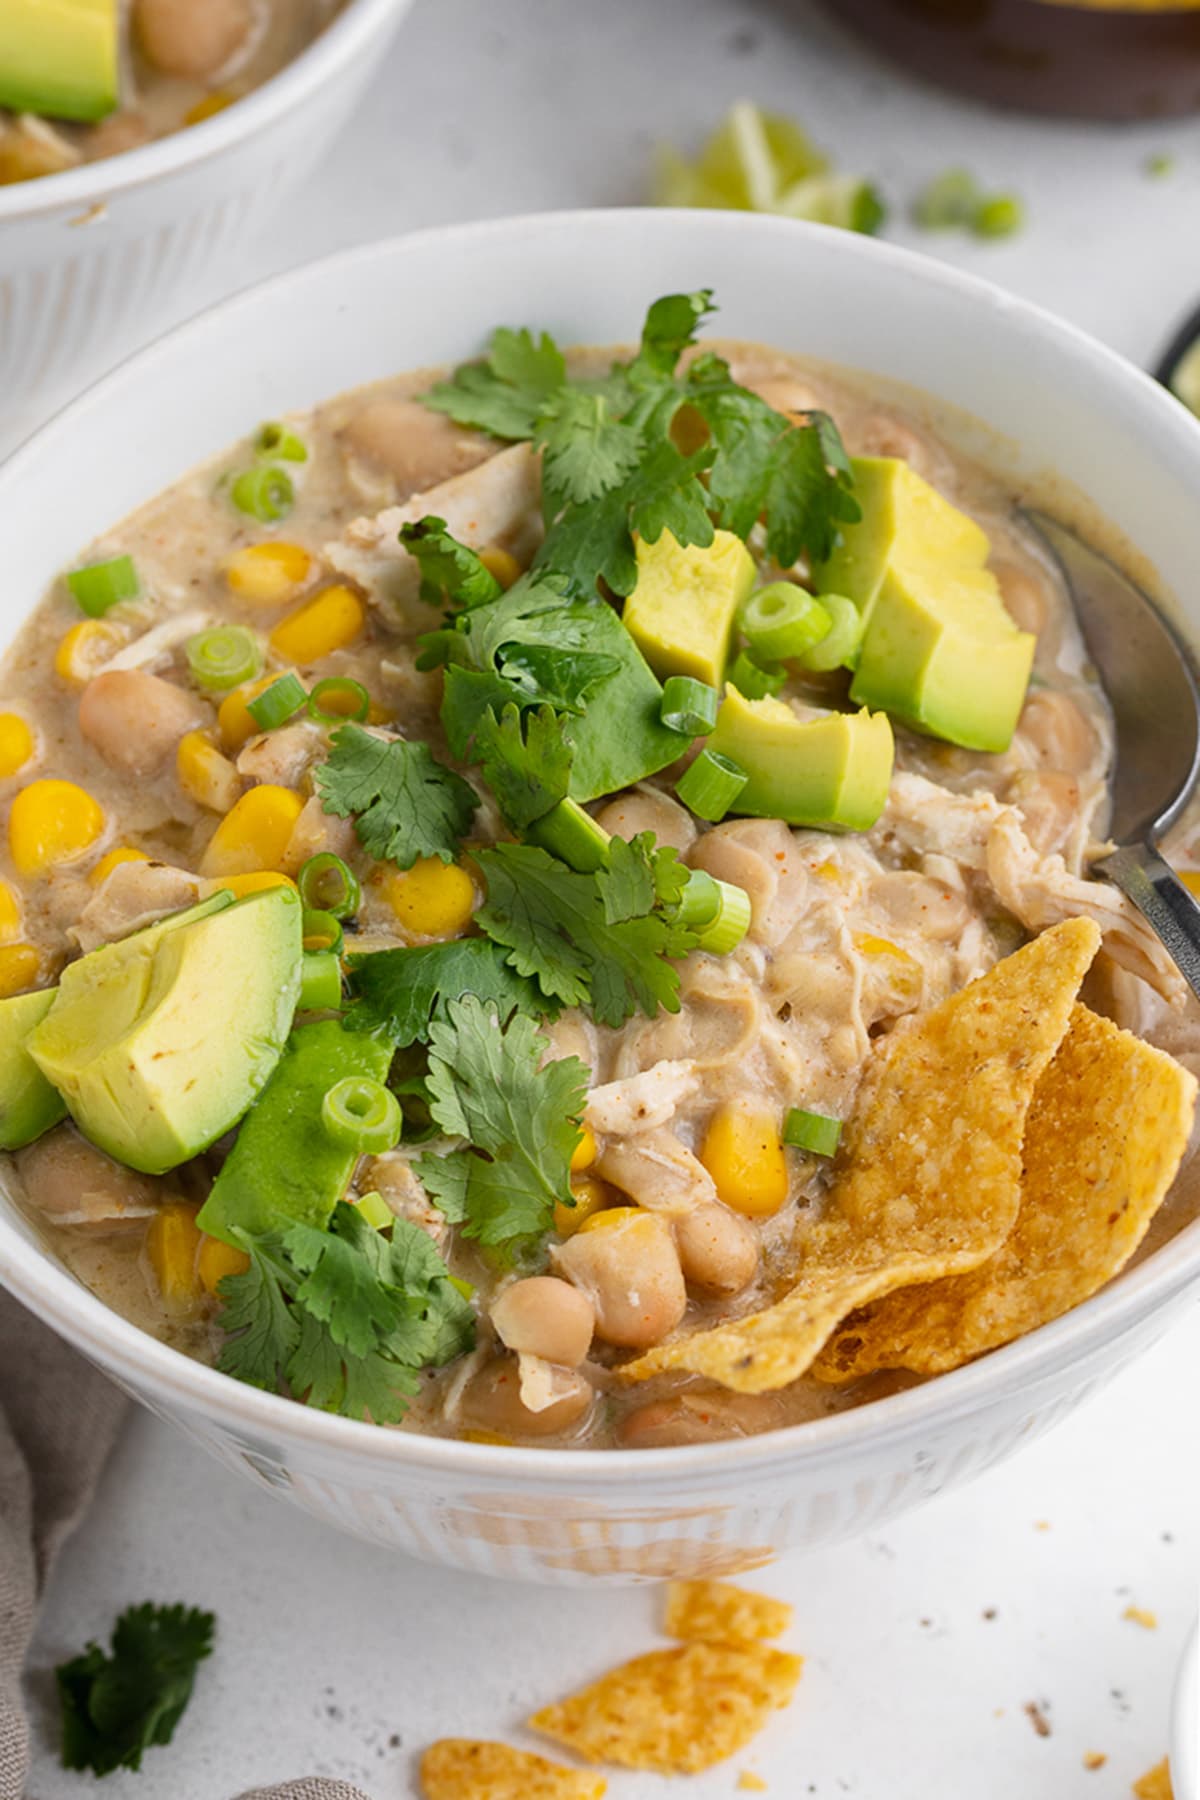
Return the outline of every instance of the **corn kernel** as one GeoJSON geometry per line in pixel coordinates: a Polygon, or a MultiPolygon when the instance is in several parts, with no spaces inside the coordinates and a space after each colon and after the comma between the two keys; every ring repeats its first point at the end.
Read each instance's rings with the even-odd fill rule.
{"type": "Polygon", "coordinates": [[[625,1222],[650,1216],[642,1208],[631,1205],[605,1207],[591,1212],[578,1228],[584,1232],[611,1228],[625,1222]]]}
{"type": "Polygon", "coordinates": [[[17,894],[9,883],[0,880],[0,944],[10,943],[20,936],[21,925],[21,907],[17,894]]]}
{"type": "Polygon", "coordinates": [[[128,845],[119,845],[105,853],[98,861],[90,872],[88,878],[90,885],[100,886],[115,867],[128,862],[145,862],[151,860],[145,852],[128,845]]]}
{"type": "Polygon", "coordinates": [[[228,91],[219,89],[211,92],[195,103],[184,115],[184,124],[190,126],[198,124],[218,114],[229,107],[238,96],[228,91]]]}
{"type": "Polygon", "coordinates": [[[20,875],[43,875],[51,866],[76,859],[98,839],[105,827],[104,811],[88,792],[68,781],[43,779],[33,782],[18,793],[11,807],[9,821],[9,841],[13,861],[20,875]]]}
{"type": "Polygon", "coordinates": [[[203,885],[203,897],[207,899],[213,892],[228,891],[238,899],[250,893],[278,886],[287,886],[296,891],[296,883],[290,876],[276,871],[258,870],[239,874],[235,874],[207,881],[203,885]]]}
{"type": "Polygon", "coordinates": [[[225,577],[230,590],[240,598],[265,605],[281,604],[294,597],[310,578],[314,560],[307,550],[295,543],[271,540],[246,547],[235,554],[226,566],[225,577]]]}
{"type": "Polygon", "coordinates": [[[270,784],[264,784],[252,788],[242,796],[218,826],[204,853],[199,872],[206,877],[220,877],[281,869],[292,830],[305,803],[294,790],[270,784]]]}
{"type": "Polygon", "coordinates": [[[363,602],[350,587],[339,584],[325,589],[280,622],[270,634],[270,646],[277,656],[304,666],[310,666],[351,643],[362,631],[366,616],[363,602]]]}
{"type": "Polygon", "coordinates": [[[725,1103],[718,1107],[709,1125],[699,1157],[712,1177],[720,1200],[736,1211],[750,1217],[768,1217],[781,1207],[789,1194],[787,1160],[774,1113],[761,1107],[725,1103]]]}
{"type": "Polygon", "coordinates": [[[41,959],[36,947],[22,942],[0,946],[0,998],[7,997],[21,992],[33,986],[39,972],[41,959]]]}
{"type": "Polygon", "coordinates": [[[219,1282],[228,1276],[244,1273],[250,1267],[250,1259],[245,1252],[218,1239],[201,1233],[196,1268],[200,1281],[207,1292],[217,1297],[219,1282]]]}
{"type": "Polygon", "coordinates": [[[919,998],[924,982],[923,970],[919,962],[900,946],[890,940],[870,934],[860,933],[853,936],[853,944],[861,954],[874,960],[887,960],[891,965],[887,973],[891,990],[903,998],[919,998]]]}
{"type": "Polygon", "coordinates": [[[177,747],[176,766],[180,784],[196,803],[216,812],[227,813],[232,809],[242,791],[242,781],[235,766],[219,751],[207,735],[199,731],[190,731],[181,738],[177,747]]]}
{"type": "Polygon", "coordinates": [[[462,1431],[457,1434],[461,1440],[473,1443],[501,1447],[512,1447],[515,1443],[514,1438],[490,1430],[473,1428],[462,1431]]]}
{"type": "Polygon", "coordinates": [[[366,723],[370,725],[380,725],[394,723],[396,716],[393,710],[373,697],[369,699],[366,723]]]}
{"type": "Polygon", "coordinates": [[[224,698],[218,710],[218,733],[225,751],[231,754],[236,753],[253,737],[261,733],[262,728],[248,711],[248,703],[268,688],[285,672],[276,670],[233,691],[224,698]]]}
{"type": "Polygon", "coordinates": [[[84,686],[126,641],[126,633],[106,620],[89,618],[81,621],[69,629],[60,642],[54,658],[55,671],[61,679],[78,686],[84,686]]]}
{"type": "Polygon", "coordinates": [[[480,560],[503,589],[507,590],[513,586],[522,573],[520,565],[512,554],[497,545],[485,549],[479,553],[480,560]]]}
{"type": "Polygon", "coordinates": [[[34,750],[33,734],[26,720],[17,713],[5,712],[0,714],[0,778],[7,778],[18,772],[30,759],[34,750]]]}
{"type": "Polygon", "coordinates": [[[163,1205],[148,1225],[145,1241],[146,1253],[164,1301],[170,1311],[188,1311],[194,1307],[199,1297],[199,1283],[196,1264],[202,1236],[195,1223],[195,1209],[181,1203],[168,1203],[163,1205]]]}
{"type": "Polygon", "coordinates": [[[598,1147],[595,1137],[590,1128],[585,1125],[582,1128],[582,1134],[572,1154],[569,1165],[571,1173],[576,1173],[587,1169],[596,1159],[598,1147]]]}
{"type": "Polygon", "coordinates": [[[598,1178],[585,1174],[573,1176],[570,1184],[575,1201],[574,1207],[557,1201],[554,1210],[554,1228],[561,1237],[569,1237],[582,1228],[592,1216],[611,1206],[616,1197],[614,1189],[598,1178]]]}
{"type": "Polygon", "coordinates": [[[390,876],[385,883],[386,897],[401,925],[412,935],[433,938],[451,938],[461,933],[470,922],[476,901],[476,889],[466,870],[454,863],[447,864],[435,857],[419,858],[410,869],[390,876]]]}

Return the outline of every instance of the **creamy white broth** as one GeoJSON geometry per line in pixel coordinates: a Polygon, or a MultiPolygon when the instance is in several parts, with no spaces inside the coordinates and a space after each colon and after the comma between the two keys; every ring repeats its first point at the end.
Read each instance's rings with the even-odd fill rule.
{"type": "Polygon", "coordinates": [[[199,122],[254,91],[296,58],[340,10],[344,0],[121,0],[120,102],[116,110],[97,124],[87,126],[0,110],[0,184],[41,177],[126,152],[199,122]]]}
{"type": "MultiPolygon", "coordinates": [[[[666,1212],[705,1179],[695,1154],[715,1105],[744,1097],[849,1117],[870,1043],[904,1017],[938,1003],[1063,912],[1094,910],[1107,938],[1088,996],[1095,1006],[1200,1067],[1200,1008],[1161,999],[1152,982],[1178,999],[1165,957],[1102,884],[1079,885],[1090,845],[1103,834],[1113,731],[1057,570],[1017,522],[1005,484],[869,386],[769,351],[728,346],[736,375],[784,411],[819,406],[833,413],[850,452],[899,455],[986,529],[1005,600],[1020,625],[1039,633],[1034,680],[1014,743],[1000,756],[969,752],[898,728],[893,797],[878,824],[864,835],[792,830],[776,821],[737,818],[707,830],[673,799],[674,768],[591,810],[618,835],[650,828],[690,863],[750,892],[754,918],[747,939],[723,959],[694,953],[681,967],[681,1011],[604,1028],[571,1011],[546,1028],[554,1055],[577,1054],[592,1070],[588,1117],[601,1148],[593,1171],[615,1199],[666,1212]]],[[[415,638],[439,617],[424,604],[392,602],[396,507],[440,512],[449,481],[477,494],[496,447],[413,402],[432,378],[426,370],[336,398],[291,421],[310,448],[290,517],[272,529],[243,518],[228,502],[225,477],[248,458],[243,445],[182,480],[92,547],[89,557],[132,554],[148,597],[111,613],[119,655],[153,629],[162,651],[147,667],[186,687],[183,639],[206,624],[229,620],[265,631],[287,610],[243,602],[229,592],[222,570],[236,550],[270,536],[301,544],[322,561],[309,592],[338,577],[357,581],[370,601],[365,630],[354,644],[304,672],[359,678],[395,726],[449,760],[438,716],[441,676],[415,670],[415,638]]],[[[487,1325],[488,1307],[512,1279],[439,1219],[402,1149],[359,1170],[355,1191],[380,1190],[396,1212],[430,1231],[453,1272],[474,1284],[481,1318],[478,1349],[429,1377],[401,1428],[593,1447],[668,1443],[762,1431],[861,1403],[915,1379],[889,1374],[835,1389],[806,1378],[776,1396],[737,1396],[678,1375],[626,1390],[609,1373],[624,1354],[595,1343],[583,1373],[596,1398],[556,1430],[554,1405],[534,1419],[516,1400],[521,1377],[487,1325]]],[[[0,672],[0,710],[21,711],[38,731],[38,761],[11,784],[47,773],[80,782],[106,809],[108,834],[89,857],[24,890],[26,936],[43,954],[39,982],[49,984],[66,958],[162,909],[186,904],[196,889],[161,898],[118,870],[99,889],[87,879],[97,856],[118,841],[185,872],[196,868],[217,818],[182,791],[172,764],[135,782],[99,757],[78,730],[79,691],[52,674],[54,655],[79,610],[58,588],[29,622],[0,672]]],[[[75,1154],[70,1126],[16,1157],[28,1207],[57,1256],[115,1309],[186,1352],[211,1360],[221,1339],[212,1302],[174,1310],[161,1301],[145,1251],[145,1217],[116,1219],[101,1197],[91,1218],[61,1224],[44,1199],[57,1148],[75,1154]]],[[[756,1274],[733,1294],[718,1298],[691,1284],[685,1330],[756,1311],[784,1286],[796,1243],[824,1203],[828,1164],[794,1156],[786,1205],[754,1223],[756,1274]]],[[[313,804],[317,830],[295,852],[328,846],[357,866],[365,891],[351,948],[373,949],[408,941],[349,828],[313,804]]],[[[243,781],[282,781],[306,794],[329,734],[307,723],[247,744],[237,758],[243,781]]],[[[158,1182],[160,1199],[200,1202],[220,1160],[217,1149],[158,1182]]],[[[791,680],[784,695],[800,707],[835,705],[846,689],[842,675],[791,680]]],[[[1181,1180],[1148,1241],[1159,1243],[1195,1212],[1190,1186],[1181,1180]]],[[[532,517],[517,504],[490,541],[523,551],[532,517]]],[[[473,837],[486,843],[499,826],[485,801],[473,837]]],[[[200,698],[196,723],[212,727],[214,708],[200,698]]],[[[550,1235],[548,1272],[559,1268],[560,1242],[550,1235]]],[[[0,875],[21,887],[3,846],[0,875]]]]}

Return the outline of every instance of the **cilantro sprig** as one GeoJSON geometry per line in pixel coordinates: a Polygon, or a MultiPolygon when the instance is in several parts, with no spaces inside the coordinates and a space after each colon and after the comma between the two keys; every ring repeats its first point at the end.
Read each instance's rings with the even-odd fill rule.
{"type": "Polygon", "coordinates": [[[418,1390],[420,1370],[452,1360],[473,1343],[474,1315],[428,1235],[408,1221],[396,1218],[388,1238],[368,1226],[353,1206],[340,1201],[326,1232],[300,1223],[269,1234],[238,1233],[250,1267],[219,1283],[225,1339],[217,1366],[244,1382],[275,1392],[282,1386],[311,1406],[380,1424],[397,1422],[418,1390]]]}
{"type": "Polygon", "coordinates": [[[145,1749],[168,1744],[192,1694],[197,1665],[211,1654],[215,1624],[213,1614],[179,1604],[161,1606],[147,1603],[124,1610],[113,1627],[108,1654],[95,1642],[89,1642],[83,1653],[57,1667],[56,1676],[62,1712],[62,1765],[69,1770],[89,1770],[99,1777],[123,1768],[139,1771],[145,1749]]]}
{"type": "Polygon", "coordinates": [[[695,934],[678,923],[678,908],[689,874],[671,849],[656,848],[649,833],[629,841],[611,840],[608,866],[590,874],[577,872],[536,846],[501,844],[480,852],[477,860],[487,886],[487,899],[475,920],[494,942],[504,946],[513,969],[536,982],[548,1004],[588,1007],[600,1023],[617,1027],[639,1010],[652,1017],[660,1009],[679,1011],[679,974],[671,959],[685,955],[696,942],[695,934]]]}
{"type": "Polygon", "coordinates": [[[571,1205],[570,1158],[581,1136],[577,1121],[585,1100],[589,1071],[576,1057],[542,1062],[549,1043],[531,1018],[517,1013],[505,1027],[494,1008],[472,994],[447,1004],[444,1016],[431,1025],[428,1088],[432,1117],[447,1135],[467,1139],[468,1147],[440,1155],[428,1153],[417,1162],[418,1173],[448,1220],[462,1226],[464,1235],[493,1247],[544,1233],[551,1226],[555,1202],[571,1205]]]}
{"type": "Polygon", "coordinates": [[[315,781],[324,811],[343,817],[353,817],[357,836],[369,855],[407,870],[420,857],[436,857],[451,862],[477,811],[478,798],[468,782],[435,760],[425,742],[376,737],[356,724],[347,724],[332,734],[330,756],[316,770],[315,781]]]}
{"type": "Polygon", "coordinates": [[[802,557],[823,561],[834,547],[838,525],[858,519],[848,459],[833,421],[820,411],[794,421],[735,381],[726,361],[710,351],[679,367],[713,307],[710,290],[662,297],[650,307],[637,354],[599,379],[568,380],[564,360],[551,339],[502,329],[494,334],[484,361],[465,365],[427,394],[425,403],[458,421],[509,440],[530,439],[542,449],[546,536],[536,562],[565,576],[574,592],[591,597],[601,579],[617,595],[629,594],[636,579],[633,534],[654,542],[666,528],[683,544],[709,544],[715,524],[745,537],[760,518],[765,522],[766,552],[785,568],[802,557]],[[705,442],[685,454],[678,441],[684,411],[693,435],[698,429],[705,442]]]}
{"type": "Polygon", "coordinates": [[[399,1050],[427,1039],[431,1018],[445,1018],[447,1004],[469,993],[495,1006],[503,1020],[516,1010],[540,1018],[552,1010],[533,981],[519,975],[509,964],[503,947],[479,937],[374,952],[349,958],[349,981],[353,999],[343,1021],[346,1030],[379,1033],[389,1038],[399,1050]]]}

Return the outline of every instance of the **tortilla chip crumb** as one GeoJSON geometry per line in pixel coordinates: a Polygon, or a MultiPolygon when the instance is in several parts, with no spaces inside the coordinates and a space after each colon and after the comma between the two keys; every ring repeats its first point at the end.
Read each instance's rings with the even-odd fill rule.
{"type": "Polygon", "coordinates": [[[757,1773],[749,1770],[745,1770],[740,1773],[736,1786],[739,1790],[759,1793],[768,1792],[768,1783],[757,1773]]]}
{"type": "Polygon", "coordinates": [[[1151,1610],[1131,1604],[1125,1608],[1122,1618],[1138,1625],[1147,1630],[1157,1629],[1158,1624],[1157,1615],[1151,1610]]]}
{"type": "Polygon", "coordinates": [[[1035,1732],[1040,1737],[1047,1738],[1051,1736],[1052,1730],[1050,1723],[1041,1707],[1035,1702],[1025,1703],[1024,1710],[1029,1718],[1035,1732]]]}
{"type": "Polygon", "coordinates": [[[1047,1520],[1039,1520],[1034,1522],[1034,1530],[1041,1532],[1048,1532],[1051,1528],[1051,1523],[1047,1520]]]}
{"type": "Polygon", "coordinates": [[[568,1698],[533,1715],[528,1724],[588,1760],[665,1773],[702,1771],[743,1749],[767,1722],[772,1711],[791,1702],[802,1668],[802,1658],[760,1645],[735,1646],[693,1642],[678,1648],[652,1652],[625,1663],[568,1698]]]}
{"type": "Polygon", "coordinates": [[[1107,1762],[1108,1758],[1106,1753],[1095,1751],[1086,1751],[1082,1759],[1083,1766],[1086,1770],[1094,1771],[1104,1767],[1107,1762]]]}
{"type": "Polygon", "coordinates": [[[537,1755],[495,1741],[449,1739],[436,1742],[423,1753],[420,1771],[424,1800],[602,1800],[608,1786],[602,1777],[570,1769],[537,1755]]]}
{"type": "Polygon", "coordinates": [[[1175,1800],[1169,1769],[1168,1759],[1164,1758],[1138,1780],[1134,1782],[1132,1791],[1138,1800],[1175,1800]]]}
{"type": "Polygon", "coordinates": [[[728,1583],[703,1580],[674,1581],[668,1585],[664,1626],[665,1634],[679,1639],[728,1644],[749,1644],[781,1635],[792,1624],[793,1610],[788,1604],[728,1583]]]}

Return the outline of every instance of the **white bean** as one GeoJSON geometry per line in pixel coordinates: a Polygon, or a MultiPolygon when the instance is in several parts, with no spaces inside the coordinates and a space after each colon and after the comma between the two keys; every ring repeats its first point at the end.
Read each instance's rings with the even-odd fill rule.
{"type": "Polygon", "coordinates": [[[491,1305],[491,1321],[503,1343],[511,1350],[527,1353],[566,1367],[575,1367],[586,1358],[596,1322],[592,1304],[582,1289],[554,1276],[537,1276],[518,1280],[503,1290],[491,1305]]]}
{"type": "Polygon", "coordinates": [[[677,1219],[675,1227],[676,1247],[687,1280],[712,1293],[733,1294],[746,1287],[757,1272],[759,1256],[759,1236],[750,1222],[719,1202],[699,1207],[677,1219]]]}
{"type": "Polygon", "coordinates": [[[600,1227],[576,1233],[551,1253],[559,1271],[588,1295],[595,1309],[596,1335],[616,1346],[643,1350],[661,1341],[682,1318],[688,1302],[682,1269],[669,1226],[657,1215],[632,1209],[613,1209],[600,1227]]]}
{"type": "Polygon", "coordinates": [[[523,1404],[520,1392],[520,1370],[516,1356],[500,1356],[487,1363],[469,1382],[462,1396],[462,1416],[474,1427],[506,1436],[549,1436],[565,1430],[582,1419],[591,1406],[594,1391],[584,1376],[576,1374],[567,1378],[566,1391],[550,1405],[535,1412],[523,1404]]]}
{"type": "Polygon", "coordinates": [[[84,690],[79,707],[79,725],[83,736],[107,763],[126,774],[145,775],[155,771],[175,749],[183,734],[210,721],[211,710],[196,696],[159,677],[140,670],[114,670],[96,675],[84,690]]]}
{"type": "Polygon", "coordinates": [[[138,43],[147,60],[163,74],[201,81],[217,74],[248,42],[254,21],[252,0],[134,0],[134,27],[138,43]]]}

